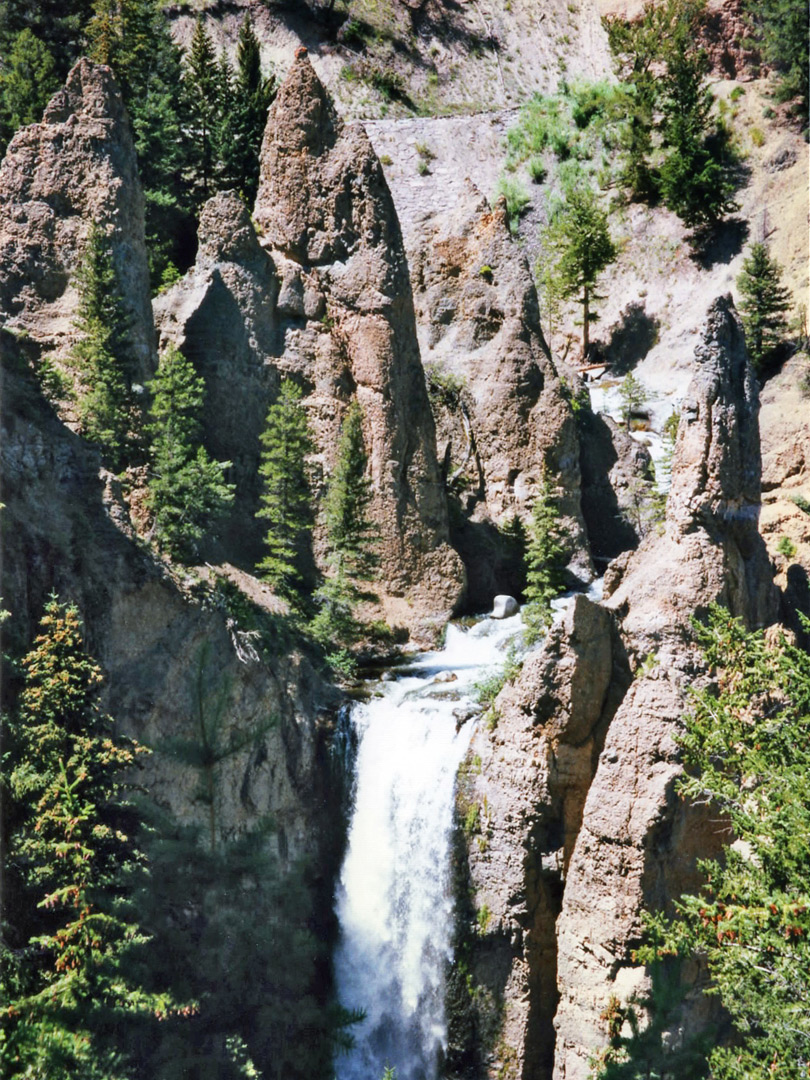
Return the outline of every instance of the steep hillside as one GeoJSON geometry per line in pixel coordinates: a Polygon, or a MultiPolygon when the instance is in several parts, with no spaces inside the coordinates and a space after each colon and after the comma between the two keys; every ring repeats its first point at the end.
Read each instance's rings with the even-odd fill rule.
{"type": "Polygon", "coordinates": [[[316,71],[347,118],[487,112],[520,103],[531,91],[549,92],[565,72],[592,79],[602,78],[611,70],[607,42],[593,0],[466,0],[448,5],[438,0],[355,0],[350,4],[308,8],[302,5],[237,0],[231,4],[205,3],[168,7],[176,38],[186,44],[190,39],[197,11],[202,11],[219,47],[232,51],[245,10],[250,10],[262,43],[263,58],[283,76],[299,44],[308,47],[316,71]]]}

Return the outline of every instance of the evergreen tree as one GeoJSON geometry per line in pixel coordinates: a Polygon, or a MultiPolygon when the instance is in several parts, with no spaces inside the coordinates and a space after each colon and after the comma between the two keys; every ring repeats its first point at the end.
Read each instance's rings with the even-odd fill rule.
{"type": "Polygon", "coordinates": [[[193,227],[190,196],[182,176],[188,153],[182,133],[183,121],[182,96],[176,92],[181,80],[181,55],[179,47],[173,42],[167,21],[158,0],[94,0],[94,14],[87,28],[89,54],[93,59],[112,66],[119,81],[132,124],[144,192],[146,215],[145,226],[153,283],[158,283],[169,262],[186,265],[188,258],[184,249],[193,227]]]}
{"type": "Polygon", "coordinates": [[[711,122],[712,96],[705,82],[708,63],[705,53],[695,43],[705,4],[704,0],[671,0],[672,20],[664,51],[666,68],[661,91],[663,118],[661,129],[663,145],[670,150],[660,168],[658,183],[665,204],[689,226],[713,225],[736,206],[732,198],[733,187],[728,170],[722,159],[725,148],[724,140],[711,122]]]}
{"type": "Polygon", "coordinates": [[[0,155],[4,153],[7,143],[19,127],[39,121],[50,97],[59,87],[55,61],[47,46],[27,28],[16,35],[0,72],[0,155]]]}
{"type": "Polygon", "coordinates": [[[146,940],[134,918],[132,906],[133,878],[144,875],[144,859],[135,839],[139,821],[121,774],[132,770],[145,748],[114,733],[111,719],[100,712],[96,698],[102,674],[84,650],[78,611],[51,598],[45,609],[38,638],[23,662],[25,684],[6,762],[11,795],[20,808],[21,825],[12,840],[12,857],[41,915],[26,914],[32,934],[27,948],[3,957],[6,1013],[0,1052],[4,1075],[27,1076],[51,1080],[105,1080],[126,1070],[124,1029],[132,1022],[173,1008],[169,996],[148,992],[133,976],[133,959],[146,940]]]}
{"type": "Polygon", "coordinates": [[[565,587],[566,534],[561,524],[559,510],[547,474],[544,468],[537,496],[533,504],[526,558],[527,567],[526,604],[523,610],[524,636],[527,644],[533,644],[540,638],[551,621],[553,610],[550,602],[562,593],[565,587]]]}
{"type": "MultiPolygon", "coordinates": [[[[719,859],[702,862],[705,882],[700,894],[681,896],[672,921],[657,913],[648,916],[648,944],[636,954],[642,964],[668,963],[670,957],[704,958],[715,992],[734,1025],[734,1037],[718,1045],[717,1039],[704,1053],[704,1062],[688,1075],[708,1074],[715,1080],[750,1080],[765,1076],[786,1080],[803,1080],[810,1055],[810,859],[810,654],[787,641],[767,643],[762,632],[750,633],[724,609],[714,605],[704,626],[694,626],[713,676],[710,686],[695,693],[680,741],[688,774],[678,784],[684,798],[711,805],[731,824],[734,840],[719,859]]],[[[643,1037],[620,1040],[616,1063],[599,1074],[605,1078],[683,1075],[673,1067],[671,1040],[661,1037],[666,1025],[657,1025],[657,1046],[639,1045],[643,1037]]]]}
{"type": "Polygon", "coordinates": [[[781,267],[769,254],[767,246],[761,242],[752,244],[736,282],[741,298],[740,308],[750,358],[756,370],[761,371],[777,350],[784,337],[787,327],[785,314],[790,308],[790,290],[781,285],[781,267]]]}
{"type": "Polygon", "coordinates": [[[786,101],[797,98],[798,111],[807,125],[808,111],[810,64],[810,52],[807,45],[810,34],[810,14],[806,0],[745,0],[744,7],[755,39],[760,46],[765,60],[778,76],[777,98],[786,101]]]}
{"type": "Polygon", "coordinates": [[[311,635],[327,649],[327,660],[336,672],[347,675],[353,671],[354,664],[348,649],[357,639],[362,629],[354,614],[356,601],[370,595],[358,589],[357,581],[370,581],[375,574],[378,558],[375,549],[374,525],[367,514],[372,495],[371,485],[366,476],[367,461],[362,430],[362,409],[355,399],[347,411],[341,430],[336,462],[327,490],[324,507],[331,571],[315,596],[318,611],[310,626],[311,635]]]}
{"type": "Polygon", "coordinates": [[[86,387],[80,402],[80,415],[83,433],[100,447],[105,458],[115,470],[121,468],[132,448],[134,409],[128,375],[127,336],[129,321],[125,311],[108,235],[94,222],[91,227],[76,277],[79,299],[76,322],[79,338],[72,353],[86,387]]]}
{"type": "Polygon", "coordinates": [[[83,31],[91,14],[93,0],[39,0],[35,3],[30,0],[4,0],[0,7],[0,54],[5,58],[9,56],[14,40],[22,31],[27,30],[43,43],[54,60],[57,80],[63,82],[69,70],[82,53],[83,31]]]}
{"type": "Polygon", "coordinates": [[[367,462],[362,426],[363,411],[355,398],[349,407],[342,425],[335,467],[329,482],[325,503],[325,520],[330,548],[335,561],[339,562],[348,577],[365,581],[373,579],[378,560],[375,550],[375,525],[367,515],[372,496],[372,486],[366,476],[367,462]]]}
{"type": "Polygon", "coordinates": [[[655,71],[655,64],[660,58],[664,13],[661,7],[645,4],[641,17],[631,22],[619,17],[611,17],[604,20],[612,53],[616,59],[618,74],[629,91],[625,98],[626,122],[620,130],[620,142],[626,157],[621,179],[636,199],[648,199],[656,193],[655,175],[649,161],[653,148],[654,119],[658,93],[658,81],[655,71]]]}
{"type": "Polygon", "coordinates": [[[611,238],[606,213],[599,206],[594,192],[587,185],[579,184],[568,191],[564,202],[557,207],[545,232],[544,245],[554,260],[554,274],[559,281],[562,294],[567,297],[576,296],[583,309],[583,356],[587,356],[589,349],[589,327],[599,317],[592,309],[593,301],[599,299],[595,292],[596,283],[603,270],[616,258],[617,249],[611,238]]]}
{"type": "Polygon", "coordinates": [[[196,445],[201,435],[201,419],[205,391],[203,379],[196,375],[193,366],[173,345],[162,355],[156,375],[149,387],[153,395],[149,426],[153,437],[150,452],[152,471],[148,487],[148,504],[154,515],[153,535],[159,547],[183,562],[196,556],[198,544],[215,520],[226,511],[234,496],[234,487],[224,481],[224,473],[231,463],[213,461],[202,445],[196,445]]]}
{"type": "Polygon", "coordinates": [[[262,77],[259,43],[254,31],[249,11],[242,22],[238,40],[236,77],[221,136],[222,186],[237,190],[248,205],[253,205],[258,188],[259,155],[269,107],[275,95],[274,80],[262,77]]]}
{"type": "Polygon", "coordinates": [[[306,458],[313,450],[306,414],[301,402],[302,390],[288,378],[282,382],[277,400],[269,409],[266,426],[261,438],[263,449],[259,472],[263,481],[262,507],[257,514],[269,523],[265,541],[267,553],[256,569],[284,596],[294,599],[302,583],[301,564],[302,545],[311,537],[311,496],[306,467],[306,458]]]}
{"type": "Polygon", "coordinates": [[[183,66],[183,93],[187,114],[187,136],[191,145],[190,176],[197,203],[204,201],[214,191],[220,125],[222,121],[222,71],[217,62],[213,44],[201,16],[197,19],[188,55],[183,66]]]}

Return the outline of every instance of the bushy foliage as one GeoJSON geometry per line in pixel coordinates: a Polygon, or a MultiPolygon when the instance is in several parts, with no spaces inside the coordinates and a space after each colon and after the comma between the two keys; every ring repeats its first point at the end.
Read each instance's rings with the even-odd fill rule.
{"type": "Polygon", "coordinates": [[[152,535],[159,547],[181,561],[190,560],[198,553],[198,545],[217,518],[226,512],[234,497],[234,486],[225,481],[224,474],[230,463],[212,460],[203,446],[199,444],[205,388],[202,378],[197,375],[192,364],[173,345],[162,355],[156,376],[148,386],[153,395],[149,426],[152,436],[150,451],[151,473],[148,485],[147,503],[153,514],[152,535]]]}
{"type": "Polygon", "coordinates": [[[787,331],[787,322],[785,314],[790,308],[790,291],[781,284],[781,267],[770,255],[765,243],[753,243],[744,262],[736,283],[741,296],[740,308],[750,358],[756,370],[761,371],[777,351],[787,331]]]}
{"type": "Polygon", "coordinates": [[[0,74],[0,154],[4,151],[6,144],[17,129],[21,126],[39,121],[50,97],[59,86],[54,58],[47,46],[27,27],[14,38],[0,74]]]}
{"type": "Polygon", "coordinates": [[[808,119],[810,56],[807,45],[810,34],[810,13],[804,0],[745,0],[744,7],[754,39],[759,45],[765,60],[778,76],[777,97],[784,101],[796,99],[797,109],[806,124],[808,119]]]}
{"type": "Polygon", "coordinates": [[[306,459],[313,450],[306,413],[301,403],[302,391],[293,381],[287,379],[282,382],[277,400],[269,409],[265,429],[261,438],[263,450],[259,471],[263,482],[261,508],[256,515],[266,520],[268,528],[265,537],[266,554],[257,567],[258,572],[288,599],[295,600],[302,586],[301,557],[303,544],[312,537],[312,498],[307,474],[306,459]]]}
{"type": "Polygon", "coordinates": [[[657,195],[688,225],[695,228],[713,226],[734,208],[733,158],[725,131],[711,118],[712,98],[706,82],[708,60],[698,44],[700,27],[705,11],[705,0],[667,0],[662,4],[646,3],[640,18],[630,23],[614,16],[604,20],[620,75],[627,83],[627,123],[620,138],[626,155],[622,178],[635,198],[649,199],[657,195]]]}
{"type": "MultiPolygon", "coordinates": [[[[695,693],[680,741],[687,771],[678,788],[685,799],[711,803],[730,824],[733,835],[721,858],[702,862],[706,883],[699,894],[680,897],[673,920],[658,913],[648,915],[648,944],[638,951],[638,960],[655,965],[671,958],[703,957],[708,967],[712,993],[718,997],[734,1026],[734,1037],[703,1049],[703,1062],[696,1075],[709,1071],[714,1080],[751,1080],[768,1075],[784,1080],[802,1080],[810,1053],[810,869],[810,654],[783,638],[769,641],[761,631],[750,633],[724,609],[712,606],[705,625],[695,622],[694,628],[713,676],[711,685],[695,693]]],[[[638,1039],[623,1040],[617,1066],[602,1071],[603,1078],[678,1074],[659,1025],[657,1045],[641,1055],[638,1039]],[[642,1060],[648,1070],[653,1050],[656,1073],[640,1070],[642,1060]]]]}

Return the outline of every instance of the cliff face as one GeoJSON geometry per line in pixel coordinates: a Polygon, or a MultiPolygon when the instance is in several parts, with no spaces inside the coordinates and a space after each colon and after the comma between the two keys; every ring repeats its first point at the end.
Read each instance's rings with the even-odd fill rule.
{"type": "Polygon", "coordinates": [[[36,356],[54,351],[63,358],[72,340],[77,297],[72,279],[92,221],[108,233],[130,323],[129,336],[134,372],[143,381],[154,366],[154,337],[149,301],[148,269],[143,233],[143,201],[129,121],[111,69],[83,59],[71,70],[64,88],[55,94],[45,111],[42,122],[21,129],[11,141],[0,169],[0,305],[9,327],[29,341],[36,356]]]}
{"type": "Polygon", "coordinates": [[[379,530],[381,566],[378,590],[386,594],[394,620],[413,625],[426,618],[445,619],[462,595],[464,576],[460,561],[448,542],[447,502],[435,452],[435,434],[419,358],[408,269],[394,207],[378,160],[361,128],[343,125],[305,55],[298,56],[270,111],[262,152],[261,179],[254,215],[260,242],[249,237],[250,221],[232,197],[218,196],[205,210],[201,225],[202,242],[195,269],[155,305],[162,340],[184,344],[208,382],[210,408],[206,430],[212,448],[237,461],[243,474],[255,478],[245,491],[245,514],[255,508],[258,437],[281,376],[293,376],[303,387],[323,477],[332,469],[341,421],[353,395],[361,404],[374,495],[371,512],[379,530]],[[230,241],[235,234],[243,238],[236,249],[230,241]]]}
{"type": "Polygon", "coordinates": [[[688,705],[688,688],[702,676],[701,660],[691,643],[688,618],[718,600],[753,627],[765,624],[776,616],[776,597],[764,545],[758,533],[759,473],[758,401],[737,317],[728,297],[713,303],[696,359],[699,365],[684,406],[673,464],[673,480],[664,532],[650,537],[630,557],[618,560],[625,574],[602,608],[580,596],[496,702],[501,717],[492,735],[479,734],[474,748],[483,763],[471,795],[490,807],[487,844],[471,855],[472,881],[495,917],[479,949],[478,976],[488,986],[496,953],[507,1003],[499,1061],[509,1075],[586,1080],[590,1058],[607,1041],[603,1013],[611,994],[623,1002],[646,987],[644,972],[632,966],[630,952],[640,942],[642,906],[656,908],[698,884],[696,860],[717,850],[725,834],[707,812],[678,801],[673,786],[682,769],[673,736],[688,705]]]}
{"type": "Polygon", "coordinates": [[[552,360],[541,329],[536,291],[525,257],[517,250],[509,232],[505,203],[501,200],[492,211],[471,185],[467,198],[453,211],[427,220],[419,247],[413,254],[413,274],[423,356],[439,427],[439,448],[446,473],[455,487],[461,517],[454,535],[467,562],[473,594],[484,607],[493,593],[508,587],[485,543],[487,534],[497,559],[497,527],[515,515],[527,519],[544,467],[561,492],[560,507],[570,539],[571,572],[586,581],[592,574],[580,504],[579,440],[569,396],[552,360]]]}

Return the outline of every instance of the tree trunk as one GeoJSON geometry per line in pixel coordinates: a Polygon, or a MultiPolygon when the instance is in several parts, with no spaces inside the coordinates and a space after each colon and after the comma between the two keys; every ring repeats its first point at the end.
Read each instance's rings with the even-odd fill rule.
{"type": "Polygon", "coordinates": [[[583,361],[587,360],[589,348],[589,324],[590,320],[589,299],[589,286],[584,284],[583,292],[583,361]]]}

